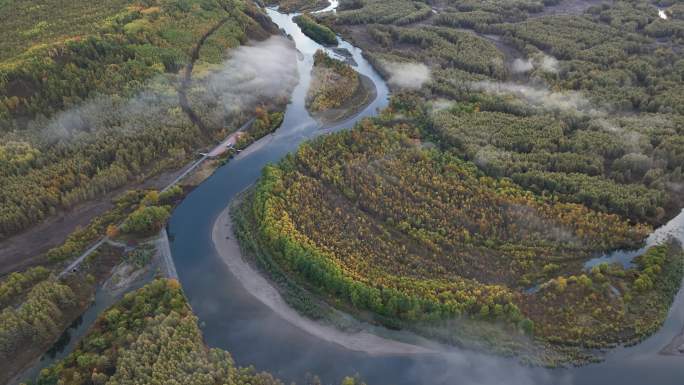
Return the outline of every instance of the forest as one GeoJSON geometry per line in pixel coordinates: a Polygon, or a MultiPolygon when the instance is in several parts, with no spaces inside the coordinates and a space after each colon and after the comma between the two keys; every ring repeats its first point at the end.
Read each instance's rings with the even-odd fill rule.
{"type": "Polygon", "coordinates": [[[653,5],[646,1],[621,1],[588,8],[581,13],[555,14],[548,10],[560,2],[450,1],[434,5],[434,14],[416,23],[403,24],[381,19],[362,25],[350,23],[347,18],[358,14],[367,15],[412,4],[406,0],[379,2],[368,0],[349,9],[343,6],[337,15],[318,16],[343,36],[358,41],[382,75],[389,78],[391,74],[383,70],[383,61],[423,63],[431,69],[430,81],[413,96],[416,112],[431,120],[430,138],[444,149],[473,162],[489,176],[509,178],[522,187],[539,194],[553,195],[566,202],[580,203],[594,209],[627,217],[632,221],[658,225],[672,218],[684,204],[681,187],[684,182],[682,148],[684,117],[681,110],[682,76],[681,44],[674,35],[656,37],[648,32],[650,26],[666,22],[674,28],[683,22],[678,19],[660,20],[653,5]],[[481,22],[472,14],[493,16],[481,22]],[[472,24],[464,25],[452,17],[467,19],[472,24]]]}
{"type": "MultiPolygon", "coordinates": [[[[3,277],[0,281],[0,382],[6,381],[42,353],[59,338],[68,325],[91,304],[97,287],[109,279],[115,266],[131,264],[134,270],[146,268],[152,256],[144,247],[125,254],[117,242],[103,244],[74,270],[63,276],[58,272],[105,235],[126,242],[153,235],[166,223],[170,209],[185,192],[176,187],[163,193],[134,189],[150,177],[171,171],[195,158],[196,152],[223,139],[252,116],[256,118],[243,136],[254,140],[277,128],[283,117],[277,110],[286,102],[293,79],[281,82],[282,92],[247,100],[228,111],[210,106],[208,82],[227,67],[225,52],[253,39],[264,40],[274,33],[272,25],[264,21],[265,16],[250,2],[202,0],[137,0],[110,2],[106,5],[80,1],[56,4],[18,0],[0,4],[0,18],[13,21],[2,25],[8,35],[15,29],[28,32],[0,42],[0,171],[0,241],[30,227],[44,219],[74,209],[79,203],[95,199],[112,202],[110,209],[77,227],[67,238],[35,259],[41,265],[3,277]],[[186,106],[179,102],[184,91],[186,106]],[[188,105],[194,116],[185,113],[188,105]]],[[[245,75],[231,84],[239,88],[252,80],[245,75]]],[[[221,97],[212,96],[213,103],[222,102],[221,97]]]]}
{"type": "Polygon", "coordinates": [[[682,137],[677,135],[677,123],[649,116],[659,123],[646,127],[639,125],[648,118],[597,119],[574,123],[546,114],[523,116],[493,111],[474,111],[473,106],[458,105],[434,113],[433,133],[442,144],[462,157],[474,162],[489,175],[510,178],[520,185],[538,193],[549,193],[571,202],[580,203],[598,210],[615,213],[636,221],[658,224],[669,218],[665,208],[682,206],[681,198],[676,190],[668,189],[668,185],[681,182],[681,168],[684,163],[678,157],[681,148],[677,143],[682,137]],[[619,128],[619,130],[604,130],[605,125],[619,128]]]}
{"type": "MultiPolygon", "coordinates": [[[[668,221],[684,207],[684,7],[661,1],[668,20],[660,18],[651,0],[616,1],[571,12],[555,12],[562,0],[450,0],[429,2],[408,0],[341,0],[337,13],[300,15],[295,22],[314,40],[334,46],[337,33],[357,46],[385,79],[398,75],[387,63],[421,64],[429,70],[426,81],[410,89],[392,84],[390,107],[351,130],[310,141],[279,163],[268,167],[234,213],[242,248],[300,296],[288,302],[311,310],[319,298],[364,320],[394,328],[405,328],[447,343],[468,345],[467,338],[505,355],[525,354],[524,362],[540,365],[581,364],[600,359],[598,351],[643,340],[659,328],[679,287],[684,269],[681,245],[669,240],[644,250],[629,266],[602,264],[585,269],[585,261],[610,250],[639,249],[654,228],[668,221]]],[[[120,262],[143,266],[152,258],[148,247],[129,253],[107,243],[84,262],[82,269],[62,279],[56,273],[102,236],[132,242],[157,234],[186,190],[172,189],[167,194],[135,188],[142,182],[180,167],[254,117],[235,147],[240,150],[279,127],[296,75],[279,82],[276,92],[257,93],[243,87],[264,74],[233,71],[250,66],[229,58],[279,32],[251,0],[168,0],[60,1],[0,0],[0,32],[17,38],[0,40],[0,241],[89,201],[122,191],[109,210],[44,254],[44,264],[0,278],[0,382],[44,351],[91,302],[94,291],[120,262]]],[[[125,298],[102,315],[74,353],[42,373],[36,384],[123,384],[139,382],[209,384],[281,384],[273,375],[236,366],[228,352],[205,347],[198,324],[176,280],[158,280],[125,298]]],[[[318,51],[306,103],[312,113],[343,107],[360,92],[364,79],[348,65],[318,51]]],[[[328,5],[322,0],[266,1],[286,11],[312,11],[328,5]]],[[[295,50],[276,51],[282,57],[261,62],[296,63],[295,50]]],[[[343,385],[361,383],[348,377],[343,385]]]]}
{"type": "MultiPolygon", "coordinates": [[[[28,0],[12,0],[12,6],[0,6],[0,18],[13,21],[2,25],[5,35],[16,29],[27,30],[36,22],[36,32],[22,34],[20,39],[2,39],[0,49],[3,53],[0,63],[0,184],[0,239],[13,235],[47,218],[121,187],[139,183],[166,170],[177,168],[195,156],[196,151],[223,138],[253,115],[255,108],[279,109],[274,105],[285,102],[276,96],[226,111],[207,106],[207,89],[200,84],[190,87],[187,98],[203,122],[200,126],[180,107],[177,85],[186,66],[192,63],[195,75],[207,77],[207,73],[220,69],[226,49],[235,48],[250,38],[263,39],[275,32],[251,2],[227,0],[136,0],[109,2],[105,8],[89,1],[74,1],[52,7],[51,1],[34,8],[28,0]],[[57,22],[44,25],[48,15],[57,22]],[[195,59],[192,53],[196,48],[199,52],[195,59]],[[58,20],[76,20],[80,22],[63,22],[58,20]]],[[[288,84],[283,84],[283,95],[287,95],[288,84]]]]}
{"type": "Polygon", "coordinates": [[[684,26],[684,20],[677,18],[662,20],[650,0],[620,1],[588,8],[584,14],[545,14],[545,7],[552,6],[559,1],[448,1],[432,7],[435,11],[419,21],[400,23],[389,15],[406,13],[405,7],[411,7],[416,3],[408,0],[378,1],[368,0],[351,10],[340,10],[336,16],[325,16],[325,21],[343,34],[354,38],[372,50],[373,55],[388,53],[424,62],[436,71],[455,68],[504,80],[501,69],[487,73],[481,69],[463,68],[461,63],[450,63],[432,59],[441,56],[457,60],[464,56],[478,58],[485,63],[492,57],[490,52],[473,49],[467,45],[458,48],[458,54],[449,54],[443,43],[426,33],[436,27],[445,27],[451,35],[470,35],[472,39],[496,44],[501,51],[510,56],[513,50],[528,58],[543,52],[558,60],[562,70],[535,74],[552,89],[584,92],[600,108],[608,110],[671,113],[681,114],[681,76],[682,72],[681,49],[681,31],[684,26]],[[375,44],[362,36],[369,36],[376,40],[375,44]]]}
{"type": "Polygon", "coordinates": [[[110,276],[112,268],[122,261],[122,250],[105,244],[86,259],[81,265],[78,271],[71,275],[60,279],[50,268],[41,266],[35,267],[23,272],[14,272],[0,283],[1,306],[0,317],[0,382],[7,381],[20,371],[29,363],[39,357],[61,336],[65,329],[85,311],[91,303],[97,286],[110,276]]]}
{"type": "MultiPolygon", "coordinates": [[[[152,282],[135,292],[127,294],[122,300],[102,314],[74,352],[54,365],[42,371],[38,379],[29,385],[82,384],[136,384],[143,383],[208,385],[217,384],[254,385],[279,385],[284,384],[270,373],[258,372],[252,367],[237,367],[229,352],[218,349],[208,349],[204,343],[197,319],[193,314],[177,281],[161,279],[152,282]]],[[[342,380],[341,385],[363,385],[357,378],[349,377],[342,380]]],[[[314,378],[310,385],[321,384],[314,378]]]]}
{"type": "Polygon", "coordinates": [[[321,44],[331,46],[337,45],[337,38],[334,32],[329,28],[316,22],[313,18],[306,14],[302,14],[293,18],[293,20],[300,28],[302,32],[313,40],[321,44]]]}
{"type": "Polygon", "coordinates": [[[24,271],[12,273],[0,280],[0,333],[1,381],[21,370],[23,365],[41,355],[63,332],[67,326],[91,304],[97,287],[111,277],[113,268],[122,263],[133,265],[133,270],[147,268],[153,253],[146,244],[125,254],[121,248],[105,243],[85,259],[75,271],[62,277],[57,276],[68,262],[75,259],[105,234],[111,239],[134,240],[152,235],[151,232],[156,232],[165,224],[169,208],[179,202],[185,192],[177,186],[161,193],[154,190],[133,190],[122,194],[114,200],[114,207],[91,221],[87,226],[76,230],[61,244],[47,251],[43,258],[45,264],[30,268],[24,271]],[[147,214],[151,211],[155,214],[161,210],[162,217],[147,214]],[[26,348],[27,342],[31,348],[26,348]]]}
{"type": "Polygon", "coordinates": [[[370,2],[364,1],[341,1],[341,9],[345,12],[340,12],[337,18],[338,22],[345,24],[374,24],[372,23],[403,25],[419,21],[430,16],[432,12],[430,6],[421,1],[374,1],[370,2]]]}
{"type": "Polygon", "coordinates": [[[430,78],[416,91],[395,86],[390,106],[375,119],[361,123],[350,132],[337,134],[302,145],[296,154],[265,170],[260,180],[234,214],[242,246],[269,274],[283,274],[335,306],[391,327],[405,327],[458,345],[467,337],[487,341],[502,337],[490,349],[504,354],[539,353],[514,335],[529,336],[546,352],[528,362],[545,365],[588,362],[600,359],[592,349],[639,341],[659,328],[682,279],[681,245],[666,242],[645,251],[631,267],[604,264],[585,270],[584,261],[609,250],[638,248],[649,233],[681,211],[683,178],[681,90],[682,84],[678,19],[665,24],[648,1],[620,1],[566,13],[554,13],[559,1],[450,1],[427,4],[408,0],[376,1],[342,0],[337,14],[314,15],[317,20],[360,46],[384,78],[396,76],[383,62],[422,63],[430,69],[430,78]],[[494,324],[504,332],[490,333],[494,324]],[[451,330],[435,332],[446,324],[451,330]]]}
{"type": "MultiPolygon", "coordinates": [[[[676,242],[653,247],[636,259],[637,267],[625,269],[618,265],[605,265],[586,271],[582,263],[602,251],[637,248],[651,229],[649,225],[635,224],[621,216],[525,190],[509,179],[486,176],[476,165],[425,141],[419,121],[404,121],[388,114],[381,119],[362,123],[349,132],[333,134],[302,145],[297,153],[264,170],[262,178],[239,209],[239,238],[257,240],[257,250],[303,286],[340,300],[359,313],[371,311],[380,323],[408,326],[462,317],[498,324],[510,331],[534,336],[539,343],[562,350],[569,345],[581,350],[637,341],[652,333],[663,320],[682,279],[682,247],[676,242]]],[[[558,359],[572,362],[583,354],[576,354],[558,359]]]]}

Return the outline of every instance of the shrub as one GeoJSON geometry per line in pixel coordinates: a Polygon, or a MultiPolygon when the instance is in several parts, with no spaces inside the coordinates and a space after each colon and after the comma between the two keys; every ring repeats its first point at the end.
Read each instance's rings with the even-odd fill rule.
{"type": "Polygon", "coordinates": [[[318,23],[308,15],[304,14],[294,18],[293,20],[301,29],[304,34],[320,44],[329,45],[337,45],[337,38],[335,33],[329,28],[318,23]]]}
{"type": "Polygon", "coordinates": [[[121,227],[123,233],[145,236],[151,235],[160,230],[168,219],[170,215],[170,209],[165,206],[150,206],[146,207],[143,207],[133,212],[127,219],[121,227]]]}

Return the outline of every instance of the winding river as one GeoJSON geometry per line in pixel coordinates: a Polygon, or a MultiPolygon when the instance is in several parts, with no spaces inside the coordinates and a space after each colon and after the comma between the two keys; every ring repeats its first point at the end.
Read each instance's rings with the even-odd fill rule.
{"type": "MultiPolygon", "coordinates": [[[[270,371],[286,383],[293,381],[303,383],[308,373],[319,375],[325,384],[338,382],[344,376],[358,374],[370,385],[399,384],[602,384],[618,382],[622,385],[653,384],[681,384],[684,377],[684,358],[657,354],[684,326],[684,293],[680,291],[666,323],[658,333],[635,347],[615,349],[608,354],[605,362],[580,368],[551,370],[521,366],[511,359],[496,357],[455,348],[441,354],[387,354],[346,348],[339,344],[293,324],[252,295],[231,271],[215,249],[211,236],[214,224],[234,196],[256,181],[264,165],[275,162],[296,149],[301,142],[321,134],[351,127],[361,118],[371,116],[388,104],[388,87],[362,55],[360,49],[340,40],[340,47],[350,50],[357,64],[356,69],[374,81],[377,88],[377,98],[358,115],[332,127],[321,127],[309,115],[304,105],[315,50],[324,48],[304,36],[289,16],[267,9],[270,18],[291,36],[301,54],[298,64],[300,82],[295,88],[281,128],[244,151],[194,190],[175,211],[169,225],[172,253],[181,282],[202,327],[207,345],[229,350],[239,365],[253,365],[260,370],[270,371]]],[[[684,214],[680,214],[666,230],[674,232],[683,241],[684,214]]]]}

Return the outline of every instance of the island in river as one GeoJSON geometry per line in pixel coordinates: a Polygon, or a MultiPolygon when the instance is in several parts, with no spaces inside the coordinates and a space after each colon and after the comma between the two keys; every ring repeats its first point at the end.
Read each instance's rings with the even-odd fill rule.
{"type": "Polygon", "coordinates": [[[328,56],[324,51],[320,50],[314,54],[314,63],[312,71],[312,80],[306,98],[307,109],[313,118],[325,125],[331,125],[345,120],[357,114],[370,104],[376,97],[376,89],[374,84],[367,76],[360,74],[347,63],[328,56]]]}

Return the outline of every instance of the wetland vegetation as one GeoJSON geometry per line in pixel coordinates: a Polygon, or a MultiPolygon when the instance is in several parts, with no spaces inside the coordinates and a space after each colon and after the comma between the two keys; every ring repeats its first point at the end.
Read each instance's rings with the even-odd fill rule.
{"type": "Polygon", "coordinates": [[[587,270],[583,263],[602,253],[619,249],[638,249],[655,226],[663,225],[682,209],[682,116],[679,109],[681,49],[677,32],[663,34],[656,44],[654,31],[661,20],[647,2],[619,2],[585,8],[587,12],[545,15],[546,8],[563,2],[454,2],[370,1],[343,1],[337,14],[316,15],[318,20],[356,42],[392,85],[392,78],[410,76],[391,63],[426,65],[430,75],[415,86],[396,82],[391,106],[376,119],[364,122],[349,132],[336,134],[302,145],[295,154],[268,168],[235,215],[244,247],[307,290],[337,306],[385,325],[412,329],[458,344],[481,345],[506,354],[522,354],[525,361],[546,365],[575,364],[601,359],[592,349],[635,343],[654,332],[662,323],[682,279],[682,248],[676,239],[648,249],[630,267],[603,264],[587,270]],[[498,325],[499,333],[487,326],[471,328],[443,321],[458,319],[464,324],[498,325]],[[624,23],[632,16],[637,24],[624,23]]]}
{"type": "MultiPolygon", "coordinates": [[[[220,109],[206,105],[206,87],[191,87],[187,97],[197,116],[206,121],[200,126],[181,111],[176,84],[186,66],[203,75],[220,68],[226,50],[246,43],[248,39],[264,39],[274,31],[254,4],[230,1],[199,0],[117,1],[106,4],[78,1],[54,6],[48,2],[41,4],[26,0],[14,0],[0,8],[0,18],[12,21],[3,24],[4,34],[17,37],[2,40],[0,69],[0,175],[0,238],[9,237],[47,218],[120,187],[137,183],[170,168],[176,168],[193,158],[197,150],[225,136],[245,121],[257,106],[274,109],[272,102],[278,98],[250,101],[236,109],[220,109]],[[15,34],[16,30],[36,32],[15,34]],[[213,33],[200,40],[209,29],[213,33]]],[[[287,97],[288,84],[283,84],[281,104],[287,97]]]]}
{"type": "Polygon", "coordinates": [[[306,107],[310,114],[318,120],[328,124],[340,121],[359,112],[371,102],[376,93],[375,87],[369,79],[355,70],[347,63],[330,57],[320,49],[314,56],[314,63],[312,71],[312,80],[306,98],[306,107]]]}
{"type": "MultiPolygon", "coordinates": [[[[682,246],[676,239],[665,239],[644,249],[629,263],[587,265],[587,261],[614,250],[639,250],[649,234],[679,213],[684,205],[684,7],[671,1],[476,0],[341,0],[336,12],[315,13],[329,4],[321,0],[267,1],[285,12],[304,12],[293,19],[304,34],[329,50],[341,37],[355,44],[392,88],[391,106],[345,131],[319,137],[266,169],[233,210],[236,233],[244,251],[284,292],[287,303],[314,319],[325,319],[331,306],[370,323],[414,332],[443,343],[509,356],[533,366],[579,365],[601,360],[608,349],[640,342],[660,328],[679,289],[684,269],[682,246]]],[[[215,168],[288,120],[285,110],[298,79],[295,44],[282,37],[259,3],[248,0],[174,0],[58,1],[0,0],[3,38],[0,51],[0,247],[0,383],[10,379],[49,348],[93,301],[96,290],[116,273],[153,269],[158,252],[151,243],[188,192],[215,168]],[[189,184],[160,192],[196,154],[228,136],[249,121],[221,158],[205,162],[189,184]],[[95,246],[73,270],[64,268],[95,246]]],[[[197,320],[177,281],[160,278],[103,312],[73,353],[41,372],[35,384],[97,384],[104,383],[281,384],[273,375],[238,366],[226,350],[206,348],[197,320]]],[[[339,61],[323,50],[316,52],[304,106],[319,125],[329,128],[362,111],[376,97],[373,82],[354,69],[356,63],[339,61]]],[[[350,376],[343,385],[361,383],[350,376]]]]}
{"type": "MultiPolygon", "coordinates": [[[[376,321],[389,325],[423,324],[462,317],[499,324],[510,333],[528,334],[545,343],[578,348],[608,347],[621,342],[635,342],[653,332],[663,320],[682,278],[682,255],[679,243],[657,246],[638,257],[636,268],[602,265],[585,272],[584,261],[605,250],[637,248],[649,232],[650,226],[630,223],[626,218],[525,190],[511,180],[488,177],[472,163],[460,159],[447,147],[443,149],[427,144],[415,122],[394,122],[394,115],[387,115],[384,122],[367,122],[349,132],[331,135],[306,145],[276,166],[268,167],[241,211],[242,237],[257,238],[257,250],[311,291],[339,300],[358,312],[372,311],[376,321]]],[[[575,352],[568,360],[591,359],[575,352]]],[[[450,329],[442,336],[449,340],[450,329]]]]}

